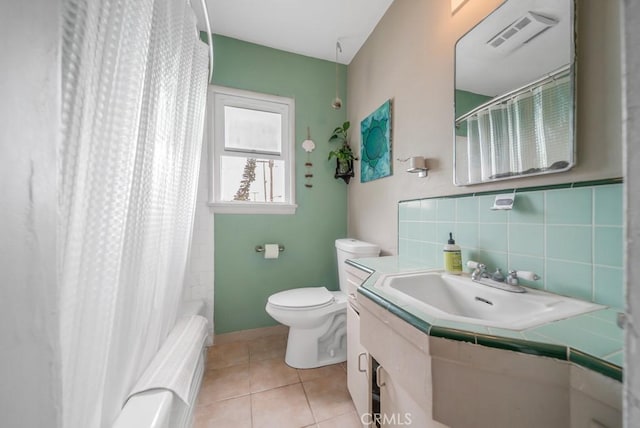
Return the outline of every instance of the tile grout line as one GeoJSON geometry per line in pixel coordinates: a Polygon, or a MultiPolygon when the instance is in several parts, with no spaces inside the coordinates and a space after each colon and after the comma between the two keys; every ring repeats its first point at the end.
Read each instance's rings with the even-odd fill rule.
{"type": "Polygon", "coordinates": [[[543,191],[543,229],[543,268],[544,272],[542,276],[543,276],[543,290],[548,291],[548,259],[547,252],[548,238],[547,234],[548,220],[548,212],[547,191],[543,191]]]}
{"type": "MultiPolygon", "coordinates": [[[[508,273],[509,269],[513,269],[513,267],[511,267],[512,262],[511,261],[511,247],[510,243],[511,231],[510,232],[511,226],[511,210],[508,210],[507,213],[506,225],[507,233],[507,265],[505,268],[507,272],[505,273],[508,273]]],[[[513,197],[514,199],[512,200],[515,200],[515,193],[513,197]]]]}
{"type": "Polygon", "coordinates": [[[595,270],[596,272],[595,261],[595,223],[595,211],[596,207],[595,194],[595,190],[592,186],[591,191],[591,204],[592,208],[591,213],[591,224],[592,228],[591,245],[591,300],[594,303],[596,299],[595,270]]]}
{"type": "Polygon", "coordinates": [[[250,387],[249,394],[249,408],[251,419],[251,427],[253,428],[256,424],[254,421],[253,402],[253,395],[255,395],[251,392],[251,388],[250,387]]]}
{"type": "Polygon", "coordinates": [[[314,425],[317,425],[318,423],[316,416],[311,406],[310,400],[308,396],[307,389],[305,388],[305,384],[301,379],[301,384],[309,410],[310,410],[312,417],[314,421],[314,425]]]}

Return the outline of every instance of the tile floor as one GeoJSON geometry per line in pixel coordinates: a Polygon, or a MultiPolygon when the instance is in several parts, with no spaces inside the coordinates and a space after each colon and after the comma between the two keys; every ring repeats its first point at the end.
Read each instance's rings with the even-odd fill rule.
{"type": "Polygon", "coordinates": [[[209,349],[205,374],[194,416],[194,428],[344,428],[360,428],[361,426],[346,385],[346,363],[301,371],[285,365],[286,335],[278,334],[256,339],[214,345],[209,349]]]}

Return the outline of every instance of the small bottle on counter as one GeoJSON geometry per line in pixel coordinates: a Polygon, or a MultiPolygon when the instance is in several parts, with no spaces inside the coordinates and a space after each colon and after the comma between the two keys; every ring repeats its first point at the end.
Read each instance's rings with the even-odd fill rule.
{"type": "Polygon", "coordinates": [[[462,263],[461,250],[460,246],[456,245],[451,233],[449,233],[449,239],[447,243],[443,248],[444,260],[444,268],[447,273],[455,274],[458,275],[462,273],[462,263]]]}

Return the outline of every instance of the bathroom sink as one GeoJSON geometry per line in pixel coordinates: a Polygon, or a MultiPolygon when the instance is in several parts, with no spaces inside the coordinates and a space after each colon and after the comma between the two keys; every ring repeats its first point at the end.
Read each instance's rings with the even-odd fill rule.
{"type": "Polygon", "coordinates": [[[468,276],[447,274],[440,271],[424,271],[411,273],[382,275],[373,286],[398,299],[400,303],[412,306],[437,319],[455,321],[514,330],[520,330],[537,326],[549,322],[604,308],[604,306],[576,299],[529,288],[526,293],[512,293],[476,283],[468,276]]]}

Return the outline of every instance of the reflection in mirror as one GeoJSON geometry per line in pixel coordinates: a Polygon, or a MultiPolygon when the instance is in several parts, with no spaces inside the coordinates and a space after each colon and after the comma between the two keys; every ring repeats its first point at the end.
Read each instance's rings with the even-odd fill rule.
{"type": "Polygon", "coordinates": [[[455,128],[454,181],[456,185],[465,185],[569,170],[575,163],[575,131],[574,0],[507,0],[498,8],[457,42],[455,54],[455,128]]]}

